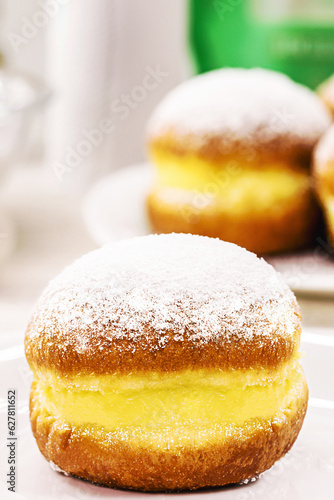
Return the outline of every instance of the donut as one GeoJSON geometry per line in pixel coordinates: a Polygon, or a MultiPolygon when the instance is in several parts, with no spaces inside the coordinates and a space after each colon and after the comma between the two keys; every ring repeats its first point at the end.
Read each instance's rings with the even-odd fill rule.
{"type": "Polygon", "coordinates": [[[334,123],[323,136],[317,145],[314,152],[313,171],[315,182],[315,188],[324,211],[330,240],[334,246],[334,123]]]}
{"type": "Polygon", "coordinates": [[[187,490],[250,481],[269,468],[290,449],[297,437],[307,409],[308,390],[299,360],[301,321],[300,311],[294,295],[271,266],[243,248],[217,239],[187,234],[166,234],[141,237],[110,244],[86,255],[67,268],[51,282],[41,296],[26,332],[25,345],[26,356],[34,375],[30,401],[30,414],[32,430],[40,451],[55,470],[105,486],[148,491],[187,490]]]}
{"type": "Polygon", "coordinates": [[[147,134],[148,154],[155,173],[155,181],[147,197],[148,218],[154,231],[158,233],[180,232],[204,235],[230,241],[258,254],[268,254],[290,251],[308,246],[314,240],[319,218],[319,208],[312,190],[310,173],[311,153],[314,145],[330,124],[330,114],[318,96],[307,88],[295,83],[283,75],[269,70],[226,68],[197,76],[183,83],[169,93],[157,107],[149,121],[147,134]]]}

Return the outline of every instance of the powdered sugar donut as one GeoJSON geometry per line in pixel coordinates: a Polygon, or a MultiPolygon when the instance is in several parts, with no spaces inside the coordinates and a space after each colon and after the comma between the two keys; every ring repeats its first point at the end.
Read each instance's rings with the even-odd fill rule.
{"type": "Polygon", "coordinates": [[[195,77],[177,87],[168,94],[154,112],[148,127],[148,143],[149,153],[156,170],[156,181],[148,197],[148,213],[154,229],[158,232],[188,232],[212,236],[236,243],[256,253],[271,253],[290,250],[307,245],[313,238],[317,222],[318,212],[311,188],[310,173],[310,158],[314,145],[330,124],[330,114],[318,96],[308,89],[295,83],[282,74],[262,69],[221,69],[195,77]]]}
{"type": "Polygon", "coordinates": [[[41,452],[54,466],[68,474],[109,486],[151,491],[189,489],[246,481],[267,469],[290,449],[300,430],[307,407],[307,386],[298,360],[301,325],[300,312],[294,296],[271,266],[236,245],[200,236],[169,234],[143,237],[114,244],[88,254],[69,267],[49,285],[42,295],[28,328],[25,342],[26,356],[34,375],[30,406],[32,429],[41,452]]]}

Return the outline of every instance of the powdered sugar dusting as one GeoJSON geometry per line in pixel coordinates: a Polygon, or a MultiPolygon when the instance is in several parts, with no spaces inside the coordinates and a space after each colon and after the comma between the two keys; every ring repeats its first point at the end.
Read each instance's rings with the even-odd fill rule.
{"type": "Polygon", "coordinates": [[[139,341],[145,337],[148,328],[158,339],[159,348],[163,349],[170,338],[166,334],[172,330],[175,340],[182,341],[183,337],[198,342],[206,342],[216,338],[226,341],[233,335],[251,340],[255,336],[270,338],[274,333],[284,338],[294,336],[297,321],[290,303],[296,299],[275,270],[262,259],[258,259],[255,255],[233,244],[201,236],[176,234],[146,236],[108,245],[86,255],[64,270],[45,290],[40,300],[33,319],[34,327],[27,334],[36,339],[62,337],[62,347],[66,347],[66,342],[74,343],[78,352],[84,352],[93,335],[95,348],[99,349],[100,341],[113,341],[124,338],[133,340],[133,350],[139,341]]]}
{"type": "Polygon", "coordinates": [[[328,111],[319,97],[307,88],[294,82],[282,74],[262,69],[251,69],[253,70],[227,68],[210,72],[193,78],[180,85],[168,94],[155,111],[149,124],[149,136],[153,139],[171,131],[182,139],[191,135],[194,142],[191,146],[200,148],[210,137],[219,137],[225,148],[241,141],[250,145],[255,142],[264,145],[276,144],[278,139],[284,139],[285,147],[290,143],[312,146],[330,125],[331,119],[328,111]]]}

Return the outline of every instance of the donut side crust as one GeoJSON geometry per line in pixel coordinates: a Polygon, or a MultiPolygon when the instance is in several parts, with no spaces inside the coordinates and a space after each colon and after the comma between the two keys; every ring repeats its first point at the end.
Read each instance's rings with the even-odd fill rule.
{"type": "MultiPolygon", "coordinates": [[[[224,334],[219,338],[212,338],[206,342],[196,341],[191,338],[190,332],[185,332],[183,339],[176,339],[173,331],[164,332],[165,345],[163,350],[159,344],[160,337],[158,333],[147,328],[140,340],[134,340],[125,338],[109,340],[108,330],[98,340],[92,331],[75,332],[70,343],[66,332],[55,332],[53,336],[41,329],[38,319],[36,325],[34,317],[29,326],[25,340],[25,349],[27,361],[32,369],[49,369],[62,375],[71,374],[112,374],[141,373],[153,370],[157,372],[174,372],[190,369],[202,369],[239,370],[254,368],[277,369],[292,358],[298,352],[301,330],[301,313],[294,296],[287,304],[287,320],[294,330],[292,335],[285,335],[281,330],[272,328],[270,335],[261,335],[261,331],[270,329],[270,321],[267,310],[264,314],[260,306],[249,311],[244,328],[250,325],[259,331],[259,334],[250,339],[241,334],[224,338],[224,334]],[[86,340],[86,350],[80,351],[77,343],[83,335],[86,340]],[[39,336],[33,334],[39,328],[39,336]]],[[[275,309],[276,305],[274,302],[267,307],[275,309]]],[[[222,324],[222,333],[227,326],[222,324]]]]}
{"type": "Polygon", "coordinates": [[[309,169],[314,142],[301,137],[297,140],[293,141],[290,135],[282,136],[278,136],[269,143],[263,143],[257,137],[255,131],[252,142],[245,142],[237,139],[227,141],[223,136],[206,134],[199,138],[191,133],[181,136],[171,127],[165,134],[150,135],[147,140],[147,147],[149,156],[153,158],[167,154],[182,158],[189,155],[218,164],[226,162],[236,157],[245,162],[252,162],[254,166],[273,161],[285,161],[291,164],[302,165],[309,169]]]}

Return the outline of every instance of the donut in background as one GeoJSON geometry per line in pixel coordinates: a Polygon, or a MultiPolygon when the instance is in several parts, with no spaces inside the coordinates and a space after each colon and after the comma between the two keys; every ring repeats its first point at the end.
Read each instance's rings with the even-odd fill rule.
{"type": "Polygon", "coordinates": [[[290,251],[308,246],[313,241],[318,223],[319,211],[311,185],[310,168],[312,148],[331,123],[330,114],[319,97],[310,90],[279,73],[261,69],[221,69],[192,78],[171,91],[156,108],[148,127],[148,152],[156,173],[156,181],[147,198],[147,209],[153,230],[159,233],[177,232],[192,233],[215,237],[238,244],[256,253],[265,254],[290,251]]]}

